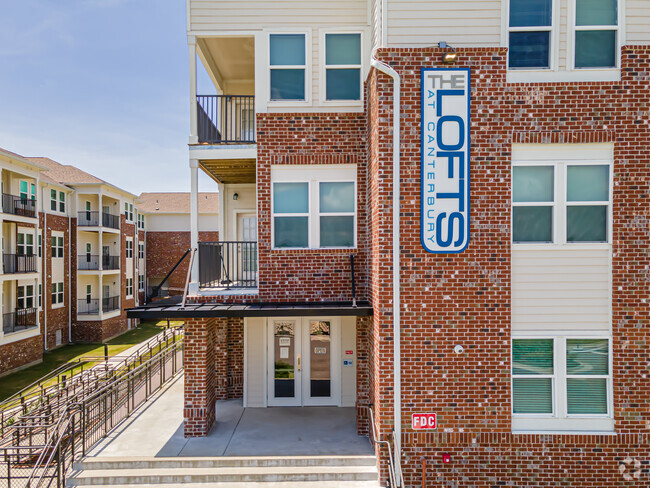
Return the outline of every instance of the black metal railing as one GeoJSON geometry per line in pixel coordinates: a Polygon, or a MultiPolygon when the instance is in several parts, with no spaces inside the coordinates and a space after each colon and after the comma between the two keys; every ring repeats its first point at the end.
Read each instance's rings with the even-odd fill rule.
{"type": "Polygon", "coordinates": [[[28,273],[37,271],[37,263],[35,255],[3,254],[3,273],[7,274],[20,273],[28,273]]]}
{"type": "Polygon", "coordinates": [[[34,199],[24,198],[18,196],[2,193],[2,209],[4,213],[27,217],[36,217],[36,202],[34,199]]]}
{"type": "Polygon", "coordinates": [[[6,334],[20,331],[36,327],[37,325],[37,308],[25,308],[23,309],[17,309],[13,312],[3,314],[3,332],[6,334]]]}
{"type": "Polygon", "coordinates": [[[102,226],[107,227],[115,229],[119,229],[120,227],[120,216],[107,213],[102,213],[102,226]]]}
{"type": "Polygon", "coordinates": [[[103,313],[109,312],[120,309],[120,296],[115,296],[113,297],[104,297],[102,300],[102,309],[103,313]]]}
{"type": "Polygon", "coordinates": [[[112,270],[119,269],[120,267],[120,260],[119,256],[103,255],[102,258],[102,268],[105,270],[112,270]]]}
{"type": "Polygon", "coordinates": [[[234,288],[254,288],[258,287],[257,258],[257,242],[251,241],[223,241],[219,242],[199,242],[199,281],[201,287],[234,288]]]}
{"type": "Polygon", "coordinates": [[[92,315],[99,314],[99,299],[91,299],[87,298],[85,299],[79,299],[77,305],[77,315],[92,315]]]}
{"type": "Polygon", "coordinates": [[[94,376],[84,389],[77,391],[77,383],[69,381],[57,386],[58,394],[65,398],[57,409],[50,408],[50,397],[40,396],[38,412],[21,415],[7,430],[5,437],[11,443],[0,445],[0,486],[36,488],[50,487],[62,488],[66,487],[66,479],[74,461],[81,459],[102,439],[183,369],[183,341],[174,339],[148,355],[142,355],[120,367],[103,369],[86,371],[94,376]]]}
{"type": "Polygon", "coordinates": [[[120,216],[102,212],[94,211],[82,211],[78,213],[78,226],[99,226],[101,221],[102,226],[116,229],[120,229],[120,216]]]}
{"type": "Polygon", "coordinates": [[[236,143],[255,143],[255,109],[254,96],[216,95],[202,95],[197,97],[197,126],[199,142],[219,144],[236,143]]]}
{"type": "Polygon", "coordinates": [[[99,270],[99,256],[90,254],[83,254],[78,256],[77,269],[82,270],[99,270]]]}

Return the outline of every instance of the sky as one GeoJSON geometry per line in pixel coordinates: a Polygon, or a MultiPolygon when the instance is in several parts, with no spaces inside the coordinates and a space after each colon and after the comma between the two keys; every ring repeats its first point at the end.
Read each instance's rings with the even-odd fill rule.
{"type": "MultiPolygon", "coordinates": [[[[0,147],[25,156],[44,156],[64,164],[71,164],[136,195],[145,191],[190,191],[187,141],[189,133],[189,67],[186,31],[186,0],[0,0],[0,147]]],[[[215,92],[204,71],[199,72],[199,94],[215,92]]],[[[216,187],[207,176],[201,175],[200,191],[216,191],[216,187]]]]}

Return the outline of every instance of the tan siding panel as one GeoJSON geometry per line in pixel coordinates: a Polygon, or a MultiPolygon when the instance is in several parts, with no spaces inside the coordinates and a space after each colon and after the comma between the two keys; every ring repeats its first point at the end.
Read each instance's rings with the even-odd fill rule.
{"type": "Polygon", "coordinates": [[[559,69],[564,70],[568,68],[568,0],[561,0],[560,6],[559,47],[559,69]]]}
{"type": "Polygon", "coordinates": [[[341,374],[341,406],[346,407],[353,407],[356,403],[356,369],[357,365],[356,342],[356,317],[341,317],[341,350],[340,354],[341,374]],[[354,367],[342,367],[343,359],[353,359],[354,363],[354,367]],[[345,356],[345,350],[351,350],[355,351],[355,356],[345,356]]]}
{"type": "Polygon", "coordinates": [[[512,253],[512,332],[555,330],[565,330],[606,331],[611,328],[610,314],[611,298],[610,272],[611,255],[609,249],[593,250],[576,249],[522,250],[514,249],[512,253]]]}
{"type": "Polygon", "coordinates": [[[626,44],[633,45],[646,44],[650,44],[650,1],[646,0],[627,0],[626,5],[626,44]]]}
{"type": "Polygon", "coordinates": [[[367,25],[368,10],[366,1],[357,0],[307,1],[289,0],[225,1],[203,0],[192,0],[190,6],[191,29],[195,31],[253,29],[260,29],[266,27],[320,25],[367,25]]]}
{"type": "Polygon", "coordinates": [[[442,2],[433,2],[429,0],[396,0],[388,2],[388,45],[393,46],[429,46],[443,40],[455,46],[499,46],[501,39],[501,2],[496,0],[461,0],[442,2]]]}

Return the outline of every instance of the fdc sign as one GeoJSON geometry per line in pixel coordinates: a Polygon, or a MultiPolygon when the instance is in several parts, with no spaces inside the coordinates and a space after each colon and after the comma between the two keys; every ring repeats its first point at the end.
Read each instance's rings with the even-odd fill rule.
{"type": "Polygon", "coordinates": [[[469,189],[470,137],[470,68],[422,68],[421,73],[421,241],[425,250],[432,253],[458,253],[463,251],[469,243],[469,189]]]}

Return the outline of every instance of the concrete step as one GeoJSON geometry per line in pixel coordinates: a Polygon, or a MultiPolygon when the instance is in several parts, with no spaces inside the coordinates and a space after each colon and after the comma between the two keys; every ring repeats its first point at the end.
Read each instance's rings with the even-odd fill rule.
{"type": "Polygon", "coordinates": [[[90,457],[74,464],[74,469],[87,471],[94,470],[147,469],[181,468],[186,469],[228,467],[273,467],[290,466],[294,467],[319,466],[376,466],[376,457],[371,455],[348,455],[344,456],[272,456],[238,457],[233,456],[221,457],[161,457],[157,458],[145,457],[90,457]]]}
{"type": "Polygon", "coordinates": [[[95,469],[81,471],[73,474],[67,481],[67,486],[110,486],[114,485],[171,484],[175,485],[201,483],[302,482],[313,482],[376,481],[378,477],[376,466],[325,466],[250,466],[199,468],[151,468],[117,469],[101,470],[95,469]]]}
{"type": "MultiPolygon", "coordinates": [[[[192,484],[192,488],[381,488],[379,481],[335,481],[331,482],[325,481],[318,481],[314,482],[256,482],[200,483],[192,484]]],[[[177,488],[179,484],[139,484],[136,488],[177,488]]],[[[104,488],[132,488],[134,485],[104,485],[104,488]]]]}

